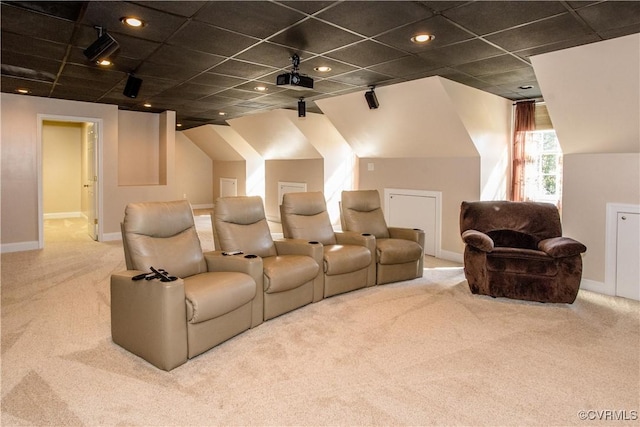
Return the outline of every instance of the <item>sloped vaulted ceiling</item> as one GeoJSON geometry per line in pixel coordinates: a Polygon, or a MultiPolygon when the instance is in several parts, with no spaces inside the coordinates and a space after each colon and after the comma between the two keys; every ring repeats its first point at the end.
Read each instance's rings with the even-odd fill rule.
{"type": "Polygon", "coordinates": [[[300,129],[290,120],[285,110],[275,110],[267,112],[228,120],[229,125],[240,135],[266,160],[311,159],[323,158],[300,129]]]}
{"type": "Polygon", "coordinates": [[[316,101],[318,105],[352,147],[357,156],[367,158],[398,158],[477,157],[479,153],[457,107],[455,102],[465,102],[468,97],[451,96],[440,77],[432,77],[375,89],[380,106],[376,109],[369,109],[362,92],[345,95],[316,101]]]}
{"type": "Polygon", "coordinates": [[[564,154],[601,153],[638,153],[640,149],[640,33],[533,57],[532,62],[546,102],[555,129],[564,154]]]}

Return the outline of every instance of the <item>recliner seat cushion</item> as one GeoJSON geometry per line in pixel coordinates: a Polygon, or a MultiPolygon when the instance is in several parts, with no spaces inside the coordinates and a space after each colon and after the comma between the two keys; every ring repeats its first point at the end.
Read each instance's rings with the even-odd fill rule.
{"type": "Polygon", "coordinates": [[[193,324],[202,322],[222,316],[252,301],[256,294],[256,285],[254,280],[247,274],[236,272],[208,272],[189,277],[184,279],[187,311],[187,321],[193,324]]]}
{"type": "Polygon", "coordinates": [[[388,238],[389,239],[376,239],[377,248],[378,264],[400,264],[419,260],[422,255],[422,247],[417,243],[409,240],[388,238]]]}
{"type": "Polygon", "coordinates": [[[324,253],[324,270],[327,275],[336,275],[354,272],[368,267],[371,262],[371,252],[365,246],[349,245],[329,245],[323,247],[324,253]]]}
{"type": "Polygon", "coordinates": [[[555,260],[542,251],[514,248],[495,248],[491,253],[487,254],[486,265],[488,271],[495,272],[532,275],[552,277],[558,275],[558,269],[555,260]]]}
{"type": "Polygon", "coordinates": [[[276,293],[290,290],[298,287],[303,284],[313,280],[318,275],[319,266],[312,257],[300,255],[281,255],[263,258],[264,280],[264,292],[269,293],[276,293]]]}

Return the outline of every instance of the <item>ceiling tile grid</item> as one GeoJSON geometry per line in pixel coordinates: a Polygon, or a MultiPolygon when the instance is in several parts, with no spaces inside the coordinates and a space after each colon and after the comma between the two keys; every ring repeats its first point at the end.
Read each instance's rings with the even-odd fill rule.
{"type": "Polygon", "coordinates": [[[175,110],[183,129],[208,123],[225,124],[228,119],[277,108],[297,109],[297,101],[304,97],[309,111],[320,112],[314,100],[434,75],[443,77],[514,100],[541,97],[529,56],[640,32],[640,1],[259,1],[1,1],[1,90],[11,94],[22,88],[35,96],[116,104],[122,109],[159,112],[168,109],[175,110]],[[91,63],[82,52],[97,39],[100,31],[107,31],[120,45],[107,69],[91,63]],[[275,85],[277,75],[291,71],[293,54],[301,58],[299,72],[314,78],[314,89],[296,90],[292,87],[275,85]],[[130,75],[141,78],[143,82],[135,99],[121,94],[130,75]],[[128,16],[138,17],[146,23],[138,29],[125,26],[120,19],[128,16]],[[412,42],[411,37],[420,32],[430,33],[436,38],[423,45],[412,42]],[[327,73],[318,70],[322,65],[332,68],[327,73]]]}

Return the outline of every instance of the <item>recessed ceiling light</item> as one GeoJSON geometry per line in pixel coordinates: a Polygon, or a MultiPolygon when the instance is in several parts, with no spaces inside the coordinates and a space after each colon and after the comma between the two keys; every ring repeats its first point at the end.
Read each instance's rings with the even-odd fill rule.
{"type": "Polygon", "coordinates": [[[523,86],[519,86],[519,88],[525,90],[531,89],[535,86],[531,85],[521,85],[523,86]]]}
{"type": "Polygon", "coordinates": [[[426,43],[435,39],[435,36],[430,34],[422,33],[421,34],[417,34],[412,37],[411,38],[411,42],[419,44],[426,43]]]}
{"type": "Polygon", "coordinates": [[[176,126],[177,127],[182,127],[182,124],[181,123],[177,123],[176,126]]]}
{"type": "Polygon", "coordinates": [[[152,106],[150,103],[144,103],[143,106],[149,108],[152,106]]]}
{"type": "Polygon", "coordinates": [[[218,113],[218,115],[223,116],[227,115],[226,114],[225,112],[221,111],[218,113]]]}
{"type": "Polygon", "coordinates": [[[31,92],[28,89],[24,88],[19,88],[15,90],[17,91],[15,92],[17,92],[21,94],[28,94],[31,92]]]}
{"type": "Polygon", "coordinates": [[[112,65],[112,62],[108,59],[97,60],[97,64],[101,66],[108,66],[112,65]]]}
{"type": "Polygon", "coordinates": [[[320,72],[327,72],[331,70],[331,67],[327,66],[317,66],[319,67],[315,67],[314,70],[320,72]]]}
{"type": "Polygon", "coordinates": [[[145,25],[145,24],[141,19],[134,17],[124,17],[120,18],[121,22],[129,26],[134,27],[141,27],[145,25]]]}
{"type": "Polygon", "coordinates": [[[257,92],[258,91],[262,92],[267,91],[267,87],[265,86],[258,86],[254,88],[257,92]]]}

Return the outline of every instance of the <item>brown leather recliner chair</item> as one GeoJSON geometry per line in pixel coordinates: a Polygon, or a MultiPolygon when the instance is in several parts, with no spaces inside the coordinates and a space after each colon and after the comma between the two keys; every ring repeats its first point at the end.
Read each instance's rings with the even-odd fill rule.
{"type": "Polygon", "coordinates": [[[423,276],[424,256],[424,242],[425,236],[422,230],[399,227],[388,227],[382,211],[379,194],[377,190],[342,191],[340,207],[342,227],[344,231],[352,231],[373,234],[376,238],[376,253],[377,275],[376,283],[381,284],[413,279],[423,276]]]}
{"type": "Polygon", "coordinates": [[[266,218],[262,198],[258,196],[219,197],[215,203],[212,219],[215,248],[225,251],[242,251],[246,254],[254,254],[262,258],[264,269],[263,285],[264,297],[264,320],[270,319],[310,303],[321,300],[323,296],[323,287],[320,265],[322,265],[322,246],[295,239],[273,240],[266,218]]]}
{"type": "Polygon", "coordinates": [[[218,252],[203,253],[195,227],[192,209],[188,201],[131,203],[126,207],[124,220],[121,226],[127,271],[111,275],[111,327],[113,342],[141,357],[157,367],[168,371],[228,339],[262,322],[263,298],[262,291],[262,262],[261,258],[227,257],[218,252]],[[150,272],[151,267],[164,270],[178,279],[172,281],[150,280],[131,280],[134,276],[150,272]]]}
{"type": "Polygon", "coordinates": [[[479,201],[475,202],[461,202],[460,227],[461,236],[466,245],[464,255],[464,271],[472,293],[532,301],[560,303],[573,303],[579,290],[582,271],[582,254],[587,249],[582,243],[567,237],[563,237],[559,212],[555,205],[547,203],[499,201],[479,201]]]}
{"type": "Polygon", "coordinates": [[[284,237],[317,242],[323,245],[323,260],[324,298],[353,290],[375,285],[375,238],[371,236],[364,236],[360,233],[354,232],[334,232],[326,206],[326,202],[322,192],[297,192],[284,194],[280,209],[284,237]]]}

